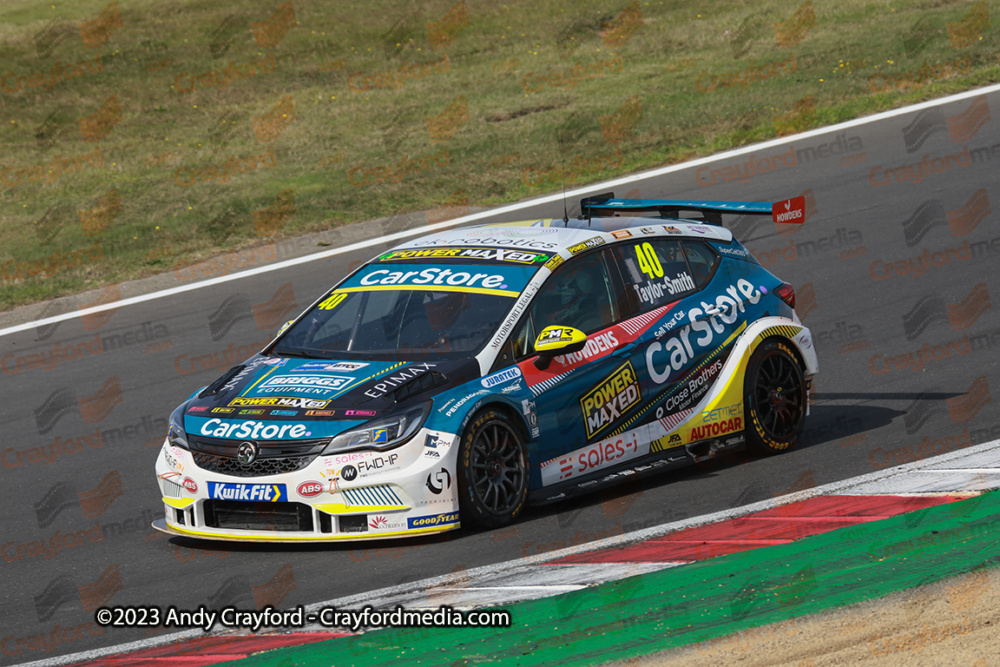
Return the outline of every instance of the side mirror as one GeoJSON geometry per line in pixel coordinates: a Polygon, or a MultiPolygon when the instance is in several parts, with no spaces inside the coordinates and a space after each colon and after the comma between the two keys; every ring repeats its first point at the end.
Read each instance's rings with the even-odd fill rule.
{"type": "Polygon", "coordinates": [[[277,336],[279,336],[287,330],[294,321],[295,320],[289,320],[283,324],[277,333],[277,336]]]}
{"type": "Polygon", "coordinates": [[[574,328],[565,326],[549,326],[541,331],[534,344],[534,349],[537,355],[534,364],[539,370],[546,370],[554,357],[563,354],[568,354],[582,350],[587,342],[587,336],[582,332],[574,328]]]}

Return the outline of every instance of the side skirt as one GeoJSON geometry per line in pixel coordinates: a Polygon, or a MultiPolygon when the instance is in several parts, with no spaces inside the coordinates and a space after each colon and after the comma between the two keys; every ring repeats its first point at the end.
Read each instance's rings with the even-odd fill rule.
{"type": "Polygon", "coordinates": [[[738,434],[730,434],[725,437],[701,441],[659,452],[575,479],[528,491],[528,502],[534,505],[545,505],[619,484],[632,477],[641,478],[684,467],[703,461],[711,460],[723,452],[738,451],[746,447],[745,437],[742,432],[738,434]]]}

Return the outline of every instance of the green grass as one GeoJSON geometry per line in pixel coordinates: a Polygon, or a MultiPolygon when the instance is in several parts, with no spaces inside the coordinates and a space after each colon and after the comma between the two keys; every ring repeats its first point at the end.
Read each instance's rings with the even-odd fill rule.
{"type": "Polygon", "coordinates": [[[283,5],[273,0],[257,5],[225,0],[216,3],[131,0],[120,7],[121,23],[104,44],[85,48],[78,24],[94,20],[108,4],[104,1],[30,2],[9,0],[0,7],[0,75],[8,89],[17,88],[17,77],[87,60],[97,72],[15,92],[0,90],[0,309],[148,275],[223,252],[362,220],[454,205],[492,205],[559,189],[561,168],[569,174],[566,186],[578,185],[774,137],[778,133],[808,129],[998,81],[1000,43],[977,3],[843,0],[839,2],[605,2],[467,2],[467,22],[453,1],[356,3],[291,0],[296,23],[269,49],[257,44],[251,24],[265,22],[283,5]],[[275,165],[184,188],[176,183],[178,168],[199,169],[274,150],[275,165]],[[873,92],[869,78],[962,59],[964,71],[918,85],[873,92]],[[15,184],[16,172],[99,149],[103,163],[50,181],[15,184]],[[265,59],[273,54],[274,67],[228,85],[178,93],[196,75],[265,59]],[[795,69],[749,84],[699,93],[708,79],[784,61],[794,54],[795,69]],[[99,140],[86,141],[78,120],[97,111],[116,95],[122,116],[99,140]],[[395,72],[412,63],[428,64],[424,75],[394,86],[361,90],[366,77],[395,72]],[[272,112],[287,95],[294,102],[294,119],[258,139],[253,119],[272,112]],[[464,100],[467,113],[432,137],[427,119],[464,100]],[[441,21],[455,8],[451,43],[433,49],[427,24],[441,21]],[[118,196],[86,231],[78,211],[95,208],[115,188],[118,196]],[[577,66],[596,75],[569,85],[549,85],[577,66]],[[947,26],[965,20],[969,45],[953,46],[947,26]],[[423,158],[425,166],[394,179],[387,169],[423,158]],[[778,46],[775,24],[790,22],[788,41],[802,40],[786,49],[778,46]],[[252,212],[277,208],[260,232],[252,212]],[[618,112],[625,118],[604,133],[601,120],[618,112]],[[616,44],[602,26],[625,24],[616,44]]]}

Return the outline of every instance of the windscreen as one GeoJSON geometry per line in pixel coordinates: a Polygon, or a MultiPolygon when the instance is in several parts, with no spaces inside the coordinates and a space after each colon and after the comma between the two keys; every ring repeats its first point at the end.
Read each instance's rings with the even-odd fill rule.
{"type": "Polygon", "coordinates": [[[458,358],[472,356],[482,348],[494,333],[540,264],[492,263],[439,263],[386,261],[385,256],[377,263],[369,264],[331,292],[281,337],[275,349],[278,355],[317,358],[343,358],[360,357],[377,359],[418,358],[458,358]]]}

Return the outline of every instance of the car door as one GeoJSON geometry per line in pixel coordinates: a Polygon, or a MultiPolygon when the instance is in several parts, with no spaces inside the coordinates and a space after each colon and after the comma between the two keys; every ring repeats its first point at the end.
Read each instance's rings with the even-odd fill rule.
{"type": "Polygon", "coordinates": [[[514,330],[498,361],[498,367],[513,362],[518,365],[532,394],[533,412],[538,418],[539,437],[531,443],[530,454],[542,472],[533,480],[533,486],[546,486],[577,478],[613,464],[620,457],[634,455],[636,448],[625,443],[620,451],[591,453],[587,444],[599,442],[641,402],[637,372],[618,323],[632,314],[633,303],[626,295],[616,267],[610,264],[608,249],[602,248],[565,261],[542,286],[531,305],[514,330]],[[547,326],[570,326],[588,334],[587,344],[582,351],[555,357],[546,369],[536,368],[533,344],[538,334],[547,326]]]}
{"type": "Polygon", "coordinates": [[[626,287],[638,301],[640,315],[633,319],[654,318],[643,322],[644,329],[631,353],[634,366],[638,369],[644,401],[637,423],[648,425],[644,435],[651,454],[686,445],[682,437],[672,432],[686,419],[717,378],[728,353],[727,340],[736,328],[722,325],[721,316],[729,317],[716,304],[715,292],[725,280],[719,271],[721,258],[705,244],[697,241],[658,237],[640,238],[634,242],[623,244],[617,258],[626,287]]]}

